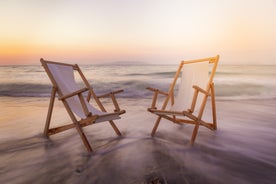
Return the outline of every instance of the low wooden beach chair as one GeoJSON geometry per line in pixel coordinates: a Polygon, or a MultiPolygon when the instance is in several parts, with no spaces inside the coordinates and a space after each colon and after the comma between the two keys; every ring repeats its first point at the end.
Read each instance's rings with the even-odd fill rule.
{"type": "Polygon", "coordinates": [[[151,87],[146,88],[154,92],[152,103],[150,108],[148,108],[148,111],[158,116],[152,131],[151,135],[154,136],[162,117],[172,122],[180,124],[185,123],[194,125],[193,132],[190,141],[191,144],[193,144],[196,138],[198,132],[199,126],[203,126],[211,130],[217,130],[217,124],[216,115],[215,96],[214,85],[213,80],[216,70],[219,59],[219,54],[218,56],[194,60],[185,61],[181,61],[181,62],[168,91],[169,92],[164,92],[157,89],[151,87]],[[212,122],[207,122],[203,119],[203,115],[206,105],[207,99],[211,97],[212,115],[212,122]],[[158,95],[165,95],[165,99],[161,108],[156,107],[158,95]],[[179,84],[177,94],[174,98],[174,93],[176,88],[176,84],[179,84]],[[209,74],[209,69],[212,71],[209,74]]]}
{"type": "Polygon", "coordinates": [[[44,131],[44,135],[48,137],[51,135],[73,128],[76,128],[85,146],[89,153],[93,151],[88,141],[86,136],[83,131],[83,127],[96,123],[101,122],[108,121],[111,125],[118,136],[122,135],[112,120],[120,119],[121,114],[125,113],[125,110],[120,109],[116,99],[114,95],[124,90],[120,90],[99,96],[97,96],[88,82],[78,65],[76,63],[75,65],[43,60],[45,59],[39,59],[52,83],[52,89],[49,107],[45,126],[44,131]],[[62,101],[73,123],[53,128],[50,128],[50,123],[52,115],[55,99],[58,95],[58,99],[62,101]],[[100,98],[104,98],[106,97],[110,97],[115,107],[114,112],[108,113],[103,105],[100,100],[100,98]],[[94,99],[95,104],[97,104],[98,108],[94,107],[89,102],[91,98],[94,99]],[[82,82],[82,86],[80,87],[75,78],[75,77],[79,77],[82,82]],[[88,96],[85,98],[85,94],[88,96]]]}

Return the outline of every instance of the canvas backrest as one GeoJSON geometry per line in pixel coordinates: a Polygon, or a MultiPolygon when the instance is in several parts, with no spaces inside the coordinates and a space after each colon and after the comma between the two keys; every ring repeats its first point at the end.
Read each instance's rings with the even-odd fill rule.
{"type": "MultiPolygon", "coordinates": [[[[177,93],[175,97],[174,103],[171,108],[171,110],[176,111],[180,111],[190,109],[191,105],[193,99],[194,91],[193,85],[196,85],[205,90],[206,90],[208,84],[209,78],[209,61],[207,60],[208,61],[201,62],[184,64],[182,70],[182,72],[179,84],[177,93]]],[[[197,100],[196,106],[195,107],[195,111],[197,111],[200,107],[203,98],[203,94],[199,93],[197,100]]]]}
{"type": "MultiPolygon", "coordinates": [[[[79,87],[79,86],[75,79],[73,65],[60,64],[56,63],[49,62],[45,64],[48,69],[52,78],[56,84],[59,91],[59,93],[58,94],[62,96],[65,95],[72,93],[79,90],[84,87],[79,87]]],[[[85,112],[83,108],[80,100],[78,96],[77,95],[72,97],[66,98],[66,101],[73,112],[75,114],[81,118],[86,118],[85,112]]],[[[92,114],[102,114],[104,113],[100,111],[92,106],[85,100],[85,104],[89,111],[90,112],[92,112],[92,114]]]]}

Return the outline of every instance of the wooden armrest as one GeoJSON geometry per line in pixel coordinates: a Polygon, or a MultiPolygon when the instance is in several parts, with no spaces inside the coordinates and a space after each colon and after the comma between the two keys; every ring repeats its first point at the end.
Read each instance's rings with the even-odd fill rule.
{"type": "Polygon", "coordinates": [[[122,90],[118,90],[114,91],[101,95],[97,96],[98,98],[102,98],[107,97],[111,95],[112,95],[123,92],[125,90],[120,89],[122,90]]]}
{"type": "Polygon", "coordinates": [[[168,95],[169,94],[158,89],[150,87],[145,88],[151,91],[156,92],[157,92],[164,95],[168,95]]]}
{"type": "Polygon", "coordinates": [[[78,90],[69,94],[67,94],[59,98],[59,100],[64,100],[65,99],[79,94],[89,90],[88,88],[84,88],[79,90],[78,90]]]}
{"type": "Polygon", "coordinates": [[[199,87],[200,86],[193,85],[193,87],[194,89],[199,91],[200,92],[205,94],[206,95],[210,95],[207,91],[199,87]]]}
{"type": "Polygon", "coordinates": [[[114,91],[101,95],[97,96],[97,98],[101,98],[110,97],[112,101],[115,108],[114,112],[119,112],[119,114],[125,113],[125,112],[124,110],[120,110],[120,108],[115,96],[115,94],[123,92],[125,90],[120,89],[122,90],[118,90],[114,91]]]}
{"type": "Polygon", "coordinates": [[[150,87],[145,88],[147,89],[154,92],[154,93],[151,106],[152,109],[156,109],[156,103],[158,96],[158,94],[162,94],[163,95],[168,96],[168,93],[161,91],[158,89],[150,87]]]}

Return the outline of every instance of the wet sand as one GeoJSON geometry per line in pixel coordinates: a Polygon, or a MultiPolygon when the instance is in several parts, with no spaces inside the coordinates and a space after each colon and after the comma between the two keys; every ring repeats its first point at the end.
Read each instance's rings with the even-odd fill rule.
{"type": "MultiPolygon", "coordinates": [[[[163,120],[160,124],[156,135],[153,139],[150,134],[156,117],[145,110],[150,104],[150,99],[132,100],[122,99],[121,106],[128,110],[121,120],[117,120],[116,123],[123,134],[121,137],[117,137],[110,125],[106,123],[97,124],[83,128],[94,150],[93,154],[88,154],[75,129],[54,135],[47,139],[42,134],[47,111],[48,99],[20,98],[1,98],[0,127],[0,184],[39,183],[131,183],[182,183],[220,183],[271,184],[276,181],[276,100],[251,100],[229,101],[217,101],[218,130],[213,132],[201,126],[194,146],[188,146],[193,127],[189,125],[181,126],[163,120]]],[[[61,104],[56,104],[53,116],[53,123],[57,124],[70,121],[61,104]]]]}

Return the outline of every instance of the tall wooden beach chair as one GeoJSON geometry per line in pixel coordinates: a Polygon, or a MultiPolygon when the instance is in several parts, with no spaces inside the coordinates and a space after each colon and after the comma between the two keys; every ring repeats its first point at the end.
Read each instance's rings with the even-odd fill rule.
{"type": "Polygon", "coordinates": [[[45,126],[44,131],[44,135],[48,137],[51,135],[73,128],[76,128],[85,146],[89,153],[93,151],[89,142],[88,141],[86,136],[83,131],[83,127],[96,123],[101,122],[108,121],[111,125],[118,136],[122,135],[112,120],[120,119],[121,114],[125,113],[125,110],[121,110],[114,95],[124,90],[120,90],[99,96],[96,95],[91,86],[88,82],[78,65],[76,63],[75,65],[43,60],[45,59],[39,59],[52,83],[52,89],[49,107],[45,126]],[[57,96],[59,100],[61,100],[72,121],[72,123],[54,128],[50,128],[50,124],[54,105],[54,101],[57,96]],[[114,112],[107,112],[106,109],[101,102],[99,98],[104,98],[106,97],[110,97],[113,103],[115,108],[114,112]],[[92,98],[97,106],[97,108],[93,106],[89,102],[92,98]],[[82,87],[76,80],[76,76],[80,78],[82,83],[82,87]]]}
{"type": "Polygon", "coordinates": [[[151,87],[146,88],[154,92],[151,106],[148,111],[158,116],[152,131],[151,135],[154,136],[160,122],[162,118],[166,119],[172,122],[180,124],[185,123],[194,125],[193,132],[190,141],[191,144],[193,144],[197,136],[199,126],[203,126],[211,130],[216,130],[217,128],[216,112],[215,99],[215,95],[213,79],[215,74],[219,59],[219,54],[218,56],[194,60],[185,61],[181,61],[180,64],[168,91],[169,92],[164,92],[157,89],[151,87]],[[207,100],[209,98],[211,99],[212,115],[212,122],[208,122],[204,120],[203,115],[206,105],[207,100]],[[157,108],[157,100],[159,95],[165,95],[165,99],[161,108],[157,108]],[[176,84],[178,84],[178,89],[176,97],[174,95],[176,87],[176,84]],[[211,70],[209,73],[209,68],[211,70]]]}

